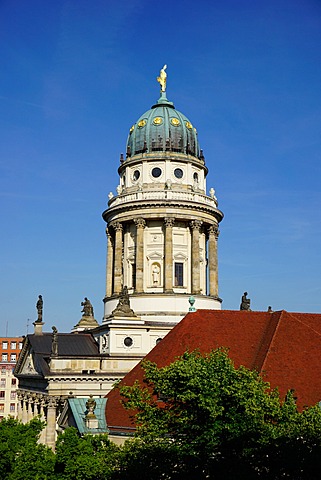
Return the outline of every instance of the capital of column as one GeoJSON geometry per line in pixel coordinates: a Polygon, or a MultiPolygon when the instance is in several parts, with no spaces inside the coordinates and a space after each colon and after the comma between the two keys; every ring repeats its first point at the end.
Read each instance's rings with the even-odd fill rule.
{"type": "Polygon", "coordinates": [[[16,394],[19,401],[20,401],[24,399],[24,394],[21,390],[17,390],[16,394]]]}
{"type": "Polygon", "coordinates": [[[52,396],[48,396],[47,400],[46,404],[47,403],[48,408],[56,408],[58,405],[59,398],[52,396]]]}
{"type": "Polygon", "coordinates": [[[123,226],[122,223],[115,221],[116,222],[111,222],[110,226],[116,231],[121,231],[123,230],[123,226]]]}
{"type": "Polygon", "coordinates": [[[138,219],[134,219],[134,222],[137,228],[145,228],[146,226],[146,221],[142,218],[136,218],[138,219]]]}
{"type": "Polygon", "coordinates": [[[191,221],[190,222],[190,226],[192,230],[197,230],[199,231],[203,223],[202,221],[198,220],[193,220],[191,221]]]}
{"type": "Polygon", "coordinates": [[[175,222],[175,218],[167,217],[165,217],[164,220],[165,227],[169,227],[172,228],[174,226],[175,222]]]}
{"type": "Polygon", "coordinates": [[[211,235],[215,235],[215,238],[218,239],[220,232],[217,225],[213,224],[214,225],[210,225],[210,227],[208,229],[208,234],[211,235]]]}

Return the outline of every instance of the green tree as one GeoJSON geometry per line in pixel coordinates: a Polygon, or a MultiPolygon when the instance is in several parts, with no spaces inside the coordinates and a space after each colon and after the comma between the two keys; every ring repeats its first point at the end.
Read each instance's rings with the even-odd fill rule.
{"type": "MultiPolygon", "coordinates": [[[[138,441],[128,446],[123,464],[123,479],[134,471],[135,462],[140,464],[142,471],[149,472],[149,478],[161,478],[159,472],[153,477],[150,473],[149,466],[156,464],[160,451],[165,459],[162,478],[182,478],[188,474],[200,478],[280,478],[286,478],[291,469],[283,464],[293,454],[304,453],[305,457],[296,462],[301,476],[287,478],[300,478],[313,457],[314,467],[321,466],[321,460],[315,460],[321,437],[321,410],[317,406],[299,413],[291,391],[282,402],[277,390],[272,390],[259,374],[244,367],[235,368],[225,349],[217,349],[204,356],[197,352],[185,353],[173,363],[162,368],[151,362],[143,362],[145,373],[144,386],[137,381],[133,386],[118,385],[124,400],[124,406],[135,415],[138,441]],[[274,477],[269,476],[273,470],[274,477]]],[[[140,474],[140,479],[146,478],[140,474]]],[[[305,476],[310,479],[315,477],[305,476]]]]}
{"type": "Polygon", "coordinates": [[[48,447],[38,444],[39,435],[44,425],[39,419],[34,419],[27,424],[23,424],[17,420],[12,418],[7,418],[0,421],[0,476],[1,480],[48,480],[53,478],[54,466],[54,454],[48,447]]]}
{"type": "Polygon", "coordinates": [[[111,478],[114,471],[117,470],[118,464],[119,448],[114,444],[110,442],[107,435],[87,435],[80,437],[76,429],[71,426],[63,433],[59,435],[56,445],[56,465],[55,470],[57,479],[66,480],[107,480],[111,478]]]}

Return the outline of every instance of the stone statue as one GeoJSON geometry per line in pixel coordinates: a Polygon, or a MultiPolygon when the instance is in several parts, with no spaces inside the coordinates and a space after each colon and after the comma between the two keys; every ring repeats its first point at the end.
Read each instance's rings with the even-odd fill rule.
{"type": "Polygon", "coordinates": [[[240,308],[240,310],[244,310],[251,311],[250,306],[250,304],[251,300],[247,298],[248,293],[246,292],[245,291],[242,297],[240,308]]]}
{"type": "Polygon", "coordinates": [[[215,195],[215,191],[213,187],[211,187],[209,191],[210,197],[216,201],[217,201],[217,197],[215,195]]]}
{"type": "Polygon", "coordinates": [[[88,416],[95,416],[94,411],[96,407],[96,403],[95,399],[94,399],[92,394],[90,394],[90,396],[86,403],[87,415],[88,416]]]}
{"type": "Polygon", "coordinates": [[[94,317],[94,313],[92,304],[91,303],[86,296],[84,299],[84,302],[81,302],[81,306],[83,306],[82,312],[84,318],[84,316],[89,317],[89,316],[94,317]]]}
{"type": "Polygon", "coordinates": [[[166,63],[160,71],[160,75],[157,77],[157,81],[160,83],[161,87],[161,92],[165,92],[166,90],[166,81],[167,77],[166,70],[167,66],[166,63]]]}
{"type": "Polygon", "coordinates": [[[128,305],[129,307],[129,297],[128,290],[127,286],[124,286],[120,294],[119,299],[119,304],[122,305],[128,305]]]}
{"type": "Polygon", "coordinates": [[[136,316],[134,312],[130,307],[130,304],[128,290],[127,286],[123,286],[121,293],[119,294],[119,298],[118,303],[115,309],[112,311],[111,316],[136,316]]]}
{"type": "Polygon", "coordinates": [[[38,298],[38,300],[36,304],[36,308],[38,313],[38,317],[37,322],[42,322],[43,310],[43,302],[42,295],[39,295],[38,298]]]}
{"type": "Polygon", "coordinates": [[[54,356],[58,356],[58,331],[56,327],[54,326],[52,326],[52,332],[53,330],[52,339],[51,355],[54,356]]]}
{"type": "Polygon", "coordinates": [[[116,188],[117,193],[119,196],[122,192],[122,186],[120,185],[119,184],[116,188]]]}
{"type": "Polygon", "coordinates": [[[111,192],[109,192],[108,197],[110,201],[114,196],[115,195],[111,192]]]}
{"type": "Polygon", "coordinates": [[[160,285],[159,284],[160,269],[159,266],[157,264],[154,264],[152,269],[153,285],[158,286],[156,285],[160,285]]]}

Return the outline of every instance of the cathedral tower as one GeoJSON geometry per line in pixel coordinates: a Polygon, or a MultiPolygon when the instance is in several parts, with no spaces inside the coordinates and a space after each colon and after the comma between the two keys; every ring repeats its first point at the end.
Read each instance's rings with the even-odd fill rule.
{"type": "Polygon", "coordinates": [[[102,213],[107,225],[106,229],[108,246],[104,322],[108,319],[116,306],[123,287],[127,286],[132,309],[143,320],[150,322],[178,322],[188,311],[188,297],[194,295],[196,308],[221,309],[221,301],[218,294],[218,264],[217,255],[218,225],[224,216],[219,209],[213,188],[206,194],[206,178],[208,171],[203,153],[199,147],[197,131],[185,115],[178,111],[166,97],[166,74],[165,65],[157,79],[161,85],[160,99],[132,125],[129,132],[125,158],[121,155],[118,171],[120,179],[116,196],[109,194],[108,208],[102,213]]]}

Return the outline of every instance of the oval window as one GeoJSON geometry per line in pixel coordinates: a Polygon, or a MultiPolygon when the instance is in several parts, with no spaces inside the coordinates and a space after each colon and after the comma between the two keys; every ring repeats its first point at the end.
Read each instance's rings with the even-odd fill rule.
{"type": "Polygon", "coordinates": [[[156,167],[152,169],[152,173],[151,171],[153,177],[156,178],[160,177],[162,173],[162,170],[158,167],[156,167]]]}
{"type": "Polygon", "coordinates": [[[133,174],[133,180],[136,181],[140,178],[140,172],[139,170],[135,170],[133,174]]]}
{"type": "Polygon", "coordinates": [[[131,347],[133,344],[133,339],[130,337],[126,337],[124,340],[124,345],[127,347],[131,347]]]}
{"type": "Polygon", "coordinates": [[[198,182],[198,173],[195,172],[193,175],[193,178],[195,182],[198,182]]]}
{"type": "Polygon", "coordinates": [[[181,179],[183,176],[183,170],[181,168],[177,168],[174,170],[174,174],[176,178],[181,179]]]}

